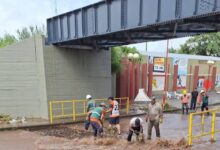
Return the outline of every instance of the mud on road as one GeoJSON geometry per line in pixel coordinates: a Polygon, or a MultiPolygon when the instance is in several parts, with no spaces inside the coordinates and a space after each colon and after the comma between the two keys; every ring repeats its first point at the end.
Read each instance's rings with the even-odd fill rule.
{"type": "Polygon", "coordinates": [[[121,137],[114,137],[106,135],[102,138],[97,138],[96,140],[91,136],[92,134],[85,131],[81,129],[76,126],[72,127],[72,128],[64,126],[58,126],[60,127],[55,127],[47,129],[33,130],[29,131],[34,132],[43,136],[42,138],[38,139],[36,143],[38,149],[46,150],[47,149],[69,149],[80,150],[84,149],[95,150],[104,150],[102,149],[111,150],[125,149],[128,150],[138,150],[147,149],[145,150],[165,149],[169,150],[171,149],[176,150],[185,149],[187,148],[186,139],[172,140],[160,139],[152,141],[146,141],[143,143],[139,143],[135,141],[128,143],[126,140],[127,133],[123,131],[123,133],[121,137]]]}
{"type": "MultiPolygon", "coordinates": [[[[140,143],[136,142],[134,137],[132,142],[128,143],[126,140],[128,129],[128,123],[131,118],[127,118],[121,119],[120,123],[122,130],[122,135],[119,137],[114,137],[106,135],[102,138],[99,138],[94,141],[92,134],[91,126],[89,132],[83,130],[83,124],[71,125],[65,125],[53,127],[24,130],[4,131],[0,132],[0,149],[15,150],[66,150],[104,150],[102,149],[111,150],[124,150],[122,149],[131,150],[173,150],[192,149],[196,149],[205,150],[209,149],[213,150],[218,149],[219,143],[220,141],[215,142],[217,143],[212,144],[207,140],[197,141],[197,145],[191,147],[187,147],[186,144],[188,125],[187,115],[182,116],[174,114],[165,114],[164,122],[161,126],[161,133],[162,139],[155,139],[155,130],[153,133],[152,140],[150,141],[145,140],[145,143],[140,143]]],[[[147,135],[147,123],[144,123],[144,134],[147,135]]],[[[107,127],[108,123],[106,120],[104,127],[107,127]]],[[[207,118],[208,121],[211,118],[207,118]]],[[[219,137],[216,138],[219,139],[219,137]]]]}

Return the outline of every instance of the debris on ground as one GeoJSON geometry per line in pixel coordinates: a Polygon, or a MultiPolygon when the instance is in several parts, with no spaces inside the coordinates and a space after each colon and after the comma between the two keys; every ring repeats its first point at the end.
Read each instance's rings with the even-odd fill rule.
{"type": "Polygon", "coordinates": [[[40,133],[40,135],[46,136],[50,136],[61,137],[69,139],[80,138],[85,137],[89,135],[91,135],[91,133],[87,131],[81,130],[76,127],[77,128],[72,128],[61,126],[57,126],[53,127],[40,129],[30,129],[30,131],[34,131],[40,133]]]}
{"type": "Polygon", "coordinates": [[[10,115],[0,114],[0,123],[10,123],[8,122],[12,120],[12,117],[10,115]]]}
{"type": "Polygon", "coordinates": [[[159,139],[150,144],[148,145],[150,145],[149,150],[152,150],[158,148],[164,149],[175,150],[179,150],[186,149],[188,148],[187,141],[186,142],[185,138],[182,138],[178,140],[171,140],[163,139],[159,139]]]}
{"type": "Polygon", "coordinates": [[[92,135],[92,133],[81,129],[77,127],[72,127],[72,128],[64,126],[54,126],[56,127],[52,127],[43,129],[35,129],[29,130],[44,136],[46,138],[39,141],[38,140],[38,144],[43,150],[45,148],[42,140],[44,140],[52,136],[58,140],[64,141],[59,144],[59,148],[62,149],[63,147],[68,148],[65,146],[71,147],[71,145],[74,145],[74,147],[80,149],[89,146],[92,150],[93,148],[98,150],[103,148],[107,150],[115,150],[119,148],[128,150],[135,149],[140,150],[138,149],[153,150],[157,149],[170,150],[181,150],[186,149],[188,148],[187,143],[185,138],[183,138],[176,140],[161,139],[153,140],[148,140],[144,143],[136,142],[127,142],[126,138],[110,137],[107,136],[94,138],[92,135]]]}

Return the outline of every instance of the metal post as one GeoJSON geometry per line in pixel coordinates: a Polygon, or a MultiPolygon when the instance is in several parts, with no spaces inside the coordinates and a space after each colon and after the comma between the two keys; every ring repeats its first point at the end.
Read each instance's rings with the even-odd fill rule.
{"type": "Polygon", "coordinates": [[[73,101],[72,109],[73,117],[73,121],[77,120],[76,119],[75,112],[75,101],[73,101]]]}
{"type": "Polygon", "coordinates": [[[84,114],[86,114],[86,101],[84,101],[84,114]]]}
{"type": "Polygon", "coordinates": [[[212,121],[211,134],[211,141],[215,141],[215,122],[216,114],[215,110],[212,114],[212,121]]]}
{"type": "Polygon", "coordinates": [[[192,145],[192,125],[193,115],[192,112],[189,116],[189,122],[188,135],[188,144],[189,146],[192,145]]]}
{"type": "Polygon", "coordinates": [[[65,104],[61,103],[62,111],[62,117],[64,114],[64,105],[65,104]]]}
{"type": "Polygon", "coordinates": [[[168,65],[167,67],[168,63],[168,52],[169,44],[169,40],[167,40],[167,46],[166,53],[166,57],[165,70],[165,74],[164,85],[164,89],[163,102],[163,106],[165,106],[166,100],[166,96],[167,88],[166,83],[167,85],[167,77],[168,65]]]}
{"type": "Polygon", "coordinates": [[[127,115],[129,112],[129,98],[127,98],[127,102],[126,111],[127,115]]]}
{"type": "Polygon", "coordinates": [[[52,106],[52,102],[51,100],[49,104],[50,108],[50,122],[52,125],[53,121],[53,113],[52,106]]]}
{"type": "Polygon", "coordinates": [[[205,124],[204,117],[205,119],[205,114],[203,112],[202,117],[202,135],[204,132],[204,128],[205,124]]]}

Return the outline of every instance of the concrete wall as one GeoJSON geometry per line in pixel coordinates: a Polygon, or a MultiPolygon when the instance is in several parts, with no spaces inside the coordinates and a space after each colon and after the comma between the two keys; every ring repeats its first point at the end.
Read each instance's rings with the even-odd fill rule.
{"type": "Polygon", "coordinates": [[[18,116],[47,118],[48,116],[46,96],[45,77],[44,69],[43,50],[43,42],[42,37],[38,36],[32,39],[28,39],[10,46],[0,49],[0,113],[8,114],[14,117],[18,116]]]}
{"type": "Polygon", "coordinates": [[[111,55],[110,51],[82,50],[62,48],[51,46],[45,46],[44,48],[45,70],[46,74],[47,96],[48,100],[53,100],[76,99],[85,99],[86,94],[91,94],[95,98],[103,98],[110,96],[112,92],[111,91],[111,55]]]}

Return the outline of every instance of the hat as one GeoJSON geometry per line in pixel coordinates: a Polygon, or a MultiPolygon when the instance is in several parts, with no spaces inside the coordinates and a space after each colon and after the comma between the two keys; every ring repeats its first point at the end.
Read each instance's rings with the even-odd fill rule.
{"type": "Polygon", "coordinates": [[[184,89],[182,93],[185,95],[187,94],[187,91],[185,90],[184,89]]]}
{"type": "Polygon", "coordinates": [[[114,100],[114,98],[112,97],[108,97],[108,100],[114,100]]]}
{"type": "Polygon", "coordinates": [[[92,99],[92,96],[88,94],[87,96],[86,94],[86,98],[87,100],[92,99]]]}
{"type": "Polygon", "coordinates": [[[99,106],[102,107],[106,107],[106,105],[103,101],[102,104],[101,102],[99,106]]]}
{"type": "Polygon", "coordinates": [[[202,90],[201,89],[200,93],[204,93],[206,91],[202,90]]]}
{"type": "Polygon", "coordinates": [[[156,100],[155,96],[152,96],[151,98],[152,100],[156,100]]]}
{"type": "Polygon", "coordinates": [[[140,126],[140,120],[141,119],[137,118],[135,120],[135,126],[140,126]]]}

